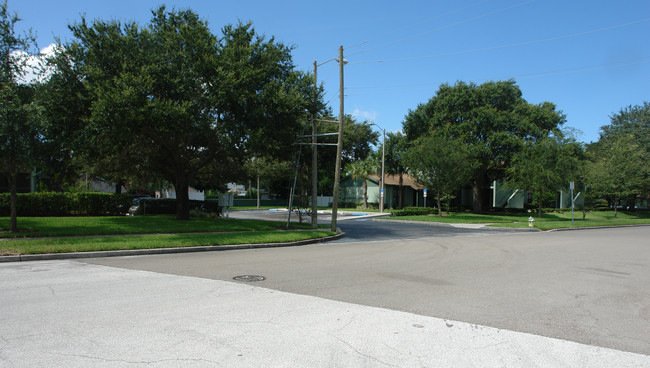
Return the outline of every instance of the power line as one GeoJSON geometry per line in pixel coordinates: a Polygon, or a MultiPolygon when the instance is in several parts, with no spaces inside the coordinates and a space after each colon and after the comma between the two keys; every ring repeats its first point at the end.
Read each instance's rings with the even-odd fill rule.
{"type": "MultiPolygon", "coordinates": [[[[548,71],[528,73],[507,77],[516,79],[525,78],[531,78],[558,75],[566,75],[599,70],[620,68],[623,67],[650,63],[650,57],[643,57],[645,58],[640,58],[621,61],[617,63],[597,64],[596,65],[580,66],[572,68],[559,69],[548,71]]],[[[392,94],[397,89],[403,87],[416,87],[411,89],[402,89],[399,91],[410,91],[419,90],[425,87],[431,87],[433,83],[419,83],[421,84],[416,84],[366,87],[346,87],[346,89],[357,90],[371,90],[390,89],[392,94]]],[[[367,95],[367,93],[357,93],[353,96],[363,95],[367,95]]]]}
{"type": "Polygon", "coordinates": [[[422,36],[438,31],[450,28],[483,18],[496,14],[518,7],[519,7],[533,2],[537,0],[529,0],[516,4],[503,8],[490,12],[448,25],[440,27],[418,34],[407,37],[391,42],[380,45],[370,49],[365,50],[350,54],[348,54],[348,57],[359,54],[375,50],[384,47],[422,36]]]}
{"type": "Polygon", "coordinates": [[[357,64],[372,63],[376,62],[380,63],[389,62],[396,62],[417,60],[437,57],[461,55],[465,54],[506,48],[524,46],[559,40],[583,36],[594,33],[606,31],[632,25],[650,21],[650,18],[645,18],[639,20],[592,30],[553,37],[549,38],[510,44],[474,49],[452,52],[427,55],[417,57],[383,60],[365,61],[355,62],[349,64],[357,64]]]}
{"type": "MultiPolygon", "coordinates": [[[[428,23],[433,21],[459,12],[479,5],[487,2],[491,0],[484,0],[459,8],[426,20],[416,23],[410,25],[399,29],[394,31],[389,32],[376,37],[351,46],[347,46],[346,49],[348,50],[352,48],[360,46],[366,43],[373,42],[381,39],[386,38],[395,34],[400,33],[423,24],[428,23]]],[[[365,51],[354,53],[347,55],[350,56],[363,52],[365,51]]]]}

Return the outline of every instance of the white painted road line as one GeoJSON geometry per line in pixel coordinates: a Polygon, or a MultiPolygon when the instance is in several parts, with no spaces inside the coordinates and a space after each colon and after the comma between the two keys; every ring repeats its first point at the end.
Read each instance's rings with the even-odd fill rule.
{"type": "Polygon", "coordinates": [[[650,356],[643,355],[528,334],[407,313],[287,293],[238,283],[113,268],[70,261],[43,261],[0,265],[0,366],[7,367],[140,367],[145,364],[150,367],[182,366],[187,367],[548,367],[650,367],[650,356]]]}

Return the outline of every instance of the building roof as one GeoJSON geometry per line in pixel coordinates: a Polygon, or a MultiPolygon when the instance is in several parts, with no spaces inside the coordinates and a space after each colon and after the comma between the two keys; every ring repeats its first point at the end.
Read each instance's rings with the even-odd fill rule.
{"type": "MultiPolygon", "coordinates": [[[[408,186],[412,188],[417,190],[421,190],[426,188],[418,183],[411,177],[407,174],[402,174],[403,182],[403,186],[408,186]]],[[[399,186],[399,175],[386,175],[385,185],[399,186]]],[[[368,177],[372,180],[378,182],[379,180],[379,175],[369,175],[368,177]]]]}

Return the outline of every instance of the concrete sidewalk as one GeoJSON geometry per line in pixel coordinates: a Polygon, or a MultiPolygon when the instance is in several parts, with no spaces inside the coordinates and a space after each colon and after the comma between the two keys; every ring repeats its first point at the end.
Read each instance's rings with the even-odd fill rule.
{"type": "Polygon", "coordinates": [[[650,356],[579,344],[573,342],[407,313],[270,290],[247,284],[90,265],[73,261],[44,261],[0,265],[0,366],[7,367],[139,367],[144,365],[156,367],[472,367],[650,367],[650,356]]]}

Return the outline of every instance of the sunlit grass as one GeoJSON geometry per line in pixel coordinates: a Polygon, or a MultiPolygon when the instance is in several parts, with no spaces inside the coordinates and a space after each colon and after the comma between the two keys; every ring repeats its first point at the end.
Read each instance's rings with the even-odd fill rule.
{"type": "MultiPolygon", "coordinates": [[[[119,216],[97,217],[18,217],[18,224],[19,232],[15,234],[8,232],[11,220],[7,217],[0,218],[0,237],[40,237],[133,234],[176,233],[209,232],[258,231],[282,229],[287,222],[275,221],[249,220],[221,218],[193,218],[187,221],[178,221],[171,215],[149,215],[147,216],[119,216]]],[[[291,228],[304,229],[312,228],[310,224],[291,223],[291,228]]]]}
{"type": "Polygon", "coordinates": [[[221,245],[272,243],[281,243],[320,238],[337,234],[329,231],[313,230],[315,231],[266,231],[227,233],[193,234],[173,234],[141,235],[55,238],[23,239],[9,239],[0,241],[0,255],[36,254],[51,253],[78,252],[143,249],[221,245]]]}

